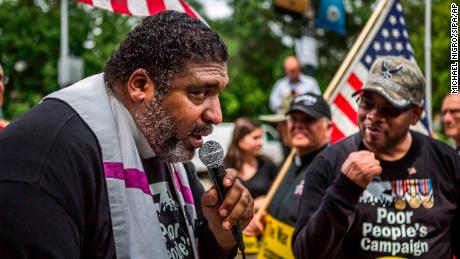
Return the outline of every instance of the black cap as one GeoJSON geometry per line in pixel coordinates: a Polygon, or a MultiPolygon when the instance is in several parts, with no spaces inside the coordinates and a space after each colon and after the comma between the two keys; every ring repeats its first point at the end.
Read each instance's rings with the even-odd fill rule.
{"type": "Polygon", "coordinates": [[[314,118],[318,118],[325,117],[331,120],[331,113],[330,108],[326,101],[325,101],[321,95],[317,95],[312,93],[308,93],[294,97],[291,103],[288,112],[285,114],[289,114],[294,111],[301,111],[305,113],[314,118]]]}

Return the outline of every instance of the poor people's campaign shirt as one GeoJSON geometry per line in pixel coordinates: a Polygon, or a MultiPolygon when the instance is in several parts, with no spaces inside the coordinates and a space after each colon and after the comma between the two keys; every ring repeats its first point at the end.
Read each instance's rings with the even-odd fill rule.
{"type": "Polygon", "coordinates": [[[170,169],[167,164],[163,163],[156,157],[144,161],[145,166],[147,173],[149,184],[152,194],[153,201],[159,218],[162,234],[167,247],[170,258],[181,258],[190,259],[194,258],[191,242],[187,229],[183,211],[186,208],[180,208],[180,206],[172,181],[170,169]]]}
{"type": "Polygon", "coordinates": [[[413,141],[407,155],[396,161],[380,161],[382,169],[381,175],[377,177],[364,189],[352,181],[339,170],[350,153],[366,149],[358,133],[321,152],[310,166],[305,179],[305,184],[295,238],[297,254],[307,254],[317,258],[327,258],[331,256],[341,258],[378,258],[384,256],[394,256],[406,258],[452,258],[454,251],[460,244],[458,237],[459,215],[458,203],[459,199],[460,159],[453,149],[445,144],[415,132],[411,132],[413,141]],[[318,249],[319,241],[323,247],[318,249]]]}

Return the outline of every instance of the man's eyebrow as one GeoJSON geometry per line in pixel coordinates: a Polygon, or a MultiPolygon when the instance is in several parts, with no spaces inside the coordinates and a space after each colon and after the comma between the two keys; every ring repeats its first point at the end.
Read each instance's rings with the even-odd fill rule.
{"type": "Polygon", "coordinates": [[[440,110],[444,113],[447,112],[456,112],[460,111],[460,108],[448,108],[444,109],[442,109],[440,110]]]}
{"type": "Polygon", "coordinates": [[[188,87],[193,89],[193,88],[197,89],[195,88],[213,89],[217,89],[221,87],[220,86],[219,82],[206,82],[204,83],[197,83],[199,84],[194,83],[190,83],[188,87]]]}

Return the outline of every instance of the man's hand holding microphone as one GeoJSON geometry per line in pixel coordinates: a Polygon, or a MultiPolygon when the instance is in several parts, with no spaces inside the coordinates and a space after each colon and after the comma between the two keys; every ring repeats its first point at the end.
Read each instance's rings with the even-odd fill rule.
{"type": "Polygon", "coordinates": [[[253,216],[253,209],[254,201],[249,192],[237,177],[237,172],[233,169],[225,169],[223,165],[223,149],[217,142],[211,141],[207,141],[199,151],[200,159],[208,169],[208,174],[214,185],[212,188],[203,195],[201,201],[203,212],[208,221],[209,227],[213,233],[217,241],[223,249],[232,249],[237,244],[240,250],[244,250],[244,244],[242,240],[241,232],[249,223],[253,216]]]}

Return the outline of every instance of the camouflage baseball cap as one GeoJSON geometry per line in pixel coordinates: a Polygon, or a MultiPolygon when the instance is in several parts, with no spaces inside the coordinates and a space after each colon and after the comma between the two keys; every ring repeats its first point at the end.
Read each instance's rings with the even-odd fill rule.
{"type": "Polygon", "coordinates": [[[393,56],[379,57],[373,64],[370,70],[368,78],[362,89],[357,91],[352,95],[354,96],[363,91],[369,91],[378,93],[394,106],[398,108],[405,108],[412,104],[415,105],[422,106],[425,92],[425,79],[418,65],[402,57],[393,56]]]}

